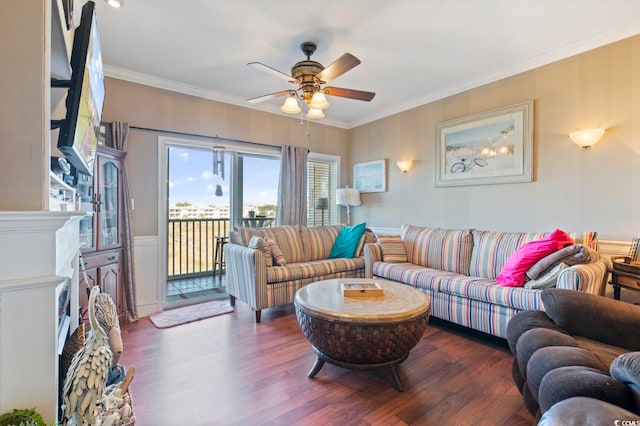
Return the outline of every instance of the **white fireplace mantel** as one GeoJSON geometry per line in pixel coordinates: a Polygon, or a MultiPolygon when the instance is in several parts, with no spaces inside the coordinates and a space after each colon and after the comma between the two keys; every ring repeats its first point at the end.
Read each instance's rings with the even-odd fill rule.
{"type": "Polygon", "coordinates": [[[80,242],[79,237],[79,221],[85,213],[39,211],[17,212],[1,211],[0,216],[0,412],[6,412],[16,408],[35,408],[41,413],[48,424],[57,422],[58,398],[58,322],[57,289],[70,279],[71,298],[70,305],[72,331],[78,323],[78,269],[80,242]]]}

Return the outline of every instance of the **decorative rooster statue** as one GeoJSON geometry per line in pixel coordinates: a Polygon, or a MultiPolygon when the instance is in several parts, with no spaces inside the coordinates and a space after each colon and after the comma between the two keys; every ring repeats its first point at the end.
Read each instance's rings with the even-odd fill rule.
{"type": "Polygon", "coordinates": [[[112,364],[113,355],[109,343],[107,335],[100,325],[96,317],[96,297],[100,291],[98,287],[92,287],[89,302],[89,318],[91,327],[83,348],[77,352],[72,361],[66,377],[63,390],[64,408],[64,416],[70,425],[92,425],[96,423],[94,415],[96,403],[102,396],[105,386],[107,375],[112,364]]]}

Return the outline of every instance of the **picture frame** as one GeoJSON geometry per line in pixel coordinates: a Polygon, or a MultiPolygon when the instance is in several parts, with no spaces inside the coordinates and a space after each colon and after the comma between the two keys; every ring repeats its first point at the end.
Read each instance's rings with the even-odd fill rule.
{"type": "Polygon", "coordinates": [[[386,184],[387,180],[387,172],[386,159],[360,163],[354,165],[354,187],[361,192],[386,192],[387,188],[386,184]]]}
{"type": "Polygon", "coordinates": [[[435,187],[497,184],[532,182],[533,100],[439,123],[436,129],[436,152],[435,187]]]}

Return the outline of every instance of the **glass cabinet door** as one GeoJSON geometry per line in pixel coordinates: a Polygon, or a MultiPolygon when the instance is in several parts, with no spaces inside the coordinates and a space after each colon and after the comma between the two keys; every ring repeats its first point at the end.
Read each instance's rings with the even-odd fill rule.
{"type": "Polygon", "coordinates": [[[119,163],[106,158],[99,162],[99,170],[98,174],[99,182],[98,188],[99,200],[99,222],[98,245],[101,250],[112,246],[119,246],[119,218],[120,209],[118,192],[119,168],[119,163]]]}
{"type": "Polygon", "coordinates": [[[80,220],[80,246],[83,251],[91,251],[96,249],[95,203],[97,197],[94,190],[93,177],[79,173],[78,175],[77,190],[81,205],[80,210],[88,214],[80,220]]]}

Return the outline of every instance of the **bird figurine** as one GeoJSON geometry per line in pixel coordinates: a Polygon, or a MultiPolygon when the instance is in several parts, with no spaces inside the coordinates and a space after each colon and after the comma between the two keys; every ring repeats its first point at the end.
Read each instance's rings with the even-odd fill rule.
{"type": "Polygon", "coordinates": [[[117,365],[123,349],[123,346],[117,308],[110,295],[106,293],[99,293],[96,297],[95,305],[96,311],[96,317],[99,324],[103,331],[106,333],[113,356],[111,368],[115,368],[117,365]]]}
{"type": "Polygon", "coordinates": [[[100,291],[97,286],[91,289],[89,300],[89,313],[90,329],[84,345],[73,358],[65,379],[63,391],[64,411],[64,416],[68,421],[67,425],[92,425],[96,423],[94,415],[96,403],[102,396],[105,386],[107,375],[112,364],[113,355],[109,345],[108,336],[98,322],[96,315],[96,297],[100,291]]]}

